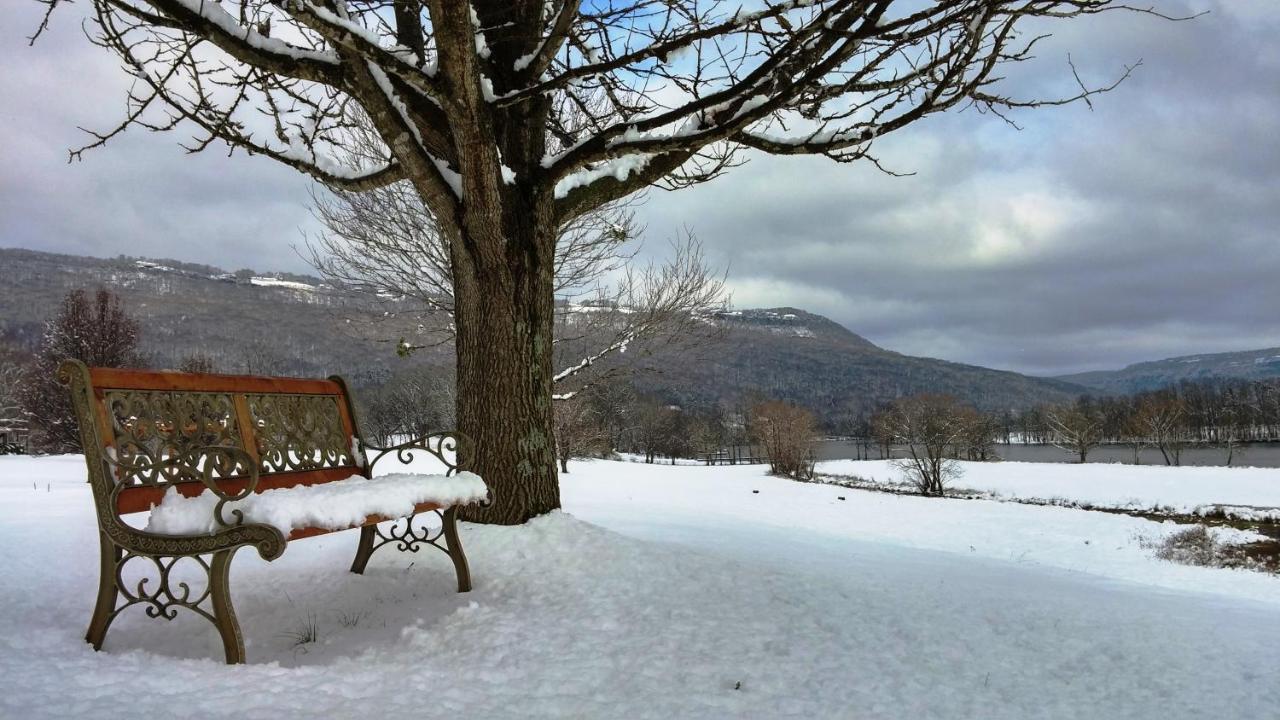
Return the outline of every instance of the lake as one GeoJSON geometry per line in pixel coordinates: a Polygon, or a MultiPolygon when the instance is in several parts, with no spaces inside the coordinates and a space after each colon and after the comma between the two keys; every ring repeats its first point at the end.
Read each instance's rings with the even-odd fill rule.
{"type": "MultiPolygon", "coordinates": [[[[1003,460],[1026,462],[1071,463],[1077,459],[1074,454],[1051,445],[996,444],[995,454],[1003,460]]],[[[879,448],[873,444],[869,449],[847,439],[827,439],[818,442],[814,447],[817,460],[856,459],[861,456],[867,459],[881,459],[879,448]]],[[[1280,468],[1280,445],[1272,442],[1236,446],[1232,466],[1280,468]]],[[[1197,447],[1183,449],[1181,465],[1190,466],[1221,466],[1226,464],[1226,449],[1197,447]]],[[[1132,464],[1134,460],[1133,447],[1125,445],[1104,445],[1091,449],[1087,462],[1132,464]]],[[[1147,465],[1165,465],[1164,460],[1158,448],[1143,448],[1140,455],[1141,463],[1147,465]]],[[[901,457],[901,450],[895,448],[894,457],[901,457]]]]}

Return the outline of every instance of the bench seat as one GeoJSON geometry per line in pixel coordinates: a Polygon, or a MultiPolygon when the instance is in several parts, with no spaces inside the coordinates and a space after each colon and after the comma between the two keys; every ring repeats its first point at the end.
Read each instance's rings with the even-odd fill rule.
{"type": "MultiPolygon", "coordinates": [[[[487,487],[478,475],[463,471],[451,476],[408,473],[386,475],[371,479],[359,476],[317,485],[305,485],[267,490],[227,504],[223,510],[223,517],[239,511],[244,522],[274,526],[286,537],[320,534],[313,531],[339,531],[367,525],[370,518],[399,518],[414,515],[422,506],[431,509],[481,502],[487,498],[487,487]]],[[[153,508],[145,530],[152,533],[172,535],[212,534],[224,529],[216,520],[215,507],[221,498],[207,490],[193,497],[185,496],[170,486],[159,505],[153,508]]]]}

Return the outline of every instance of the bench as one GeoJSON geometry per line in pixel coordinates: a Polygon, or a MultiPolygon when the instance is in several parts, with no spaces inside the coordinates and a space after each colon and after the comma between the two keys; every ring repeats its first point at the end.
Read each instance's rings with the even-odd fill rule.
{"type": "Polygon", "coordinates": [[[351,573],[361,574],[374,551],[389,545],[411,553],[428,544],[446,553],[452,560],[460,593],[471,590],[469,567],[458,536],[455,513],[460,505],[488,502],[482,480],[466,471],[473,450],[465,436],[453,432],[437,433],[384,448],[362,440],[349,390],[339,376],[326,380],[161,372],[92,368],[71,359],[59,368],[59,380],[70,389],[97,513],[101,553],[99,590],[85,640],[98,651],[113,620],[125,609],[141,604],[149,617],[172,620],[183,607],[212,622],[222,638],[227,664],[245,662],[244,642],[231,601],[228,571],[235,552],[251,546],[268,562],[281,556],[290,541],[360,527],[351,573]],[[372,477],[373,465],[387,456],[409,463],[419,451],[433,456],[444,468],[439,476],[372,477]],[[175,564],[191,558],[208,580],[201,588],[179,579],[175,564]],[[153,510],[146,528],[126,523],[123,516],[153,510]],[[149,579],[125,582],[126,567],[144,571],[149,579]]]}

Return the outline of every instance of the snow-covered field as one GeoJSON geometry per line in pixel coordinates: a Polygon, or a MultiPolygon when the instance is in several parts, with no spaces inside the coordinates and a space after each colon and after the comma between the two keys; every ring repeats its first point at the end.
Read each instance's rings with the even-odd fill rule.
{"type": "MultiPolygon", "coordinates": [[[[984,501],[931,500],[765,478],[760,467],[677,467],[608,462],[575,463],[563,481],[565,511],[520,528],[463,526],[476,587],[470,594],[455,595],[451,566],[443,555],[376,554],[364,577],[346,573],[356,542],[354,531],[299,541],[271,565],[244,551],[232,570],[233,591],[248,643],[249,666],[224,667],[216,637],[206,623],[186,616],[167,624],[135,610],[118,619],[101,654],[82,643],[96,581],[96,543],[93,515],[80,457],[0,459],[0,717],[336,717],[455,714],[475,718],[1269,718],[1280,709],[1280,579],[1260,573],[1188,567],[1153,560],[1137,539],[1167,534],[1172,527],[1126,516],[984,501]],[[299,645],[303,627],[315,623],[317,640],[299,645]]],[[[1257,498],[1215,497],[1207,502],[1246,502],[1257,498]]]]}
{"type": "MultiPolygon", "coordinates": [[[[1083,464],[1004,462],[958,462],[962,474],[951,483],[953,487],[991,493],[999,497],[1023,499],[1064,500],[1100,507],[1141,510],[1155,509],[1188,514],[1201,514],[1211,508],[1231,508],[1238,517],[1280,517],[1280,469],[1266,468],[1190,467],[1141,466],[1117,464],[1083,464]]],[[[902,482],[902,472],[891,461],[879,460],[862,461],[841,460],[818,463],[819,473],[860,477],[886,486],[902,482]]]]}

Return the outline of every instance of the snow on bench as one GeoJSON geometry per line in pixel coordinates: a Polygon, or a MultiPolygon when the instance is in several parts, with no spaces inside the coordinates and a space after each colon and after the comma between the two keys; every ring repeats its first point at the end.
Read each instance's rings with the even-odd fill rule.
{"type": "MultiPolygon", "coordinates": [[[[337,530],[363,526],[370,517],[398,518],[413,514],[419,504],[430,503],[446,507],[484,501],[487,497],[487,488],[479,475],[464,471],[452,476],[405,473],[386,475],[371,480],[360,476],[322,484],[268,490],[225,505],[223,516],[231,516],[238,509],[246,523],[260,523],[274,526],[287,536],[294,530],[309,528],[337,530]]],[[[209,490],[193,497],[186,497],[170,486],[159,505],[154,506],[145,530],[153,533],[175,535],[214,533],[221,529],[213,512],[220,498],[209,490]]]]}

